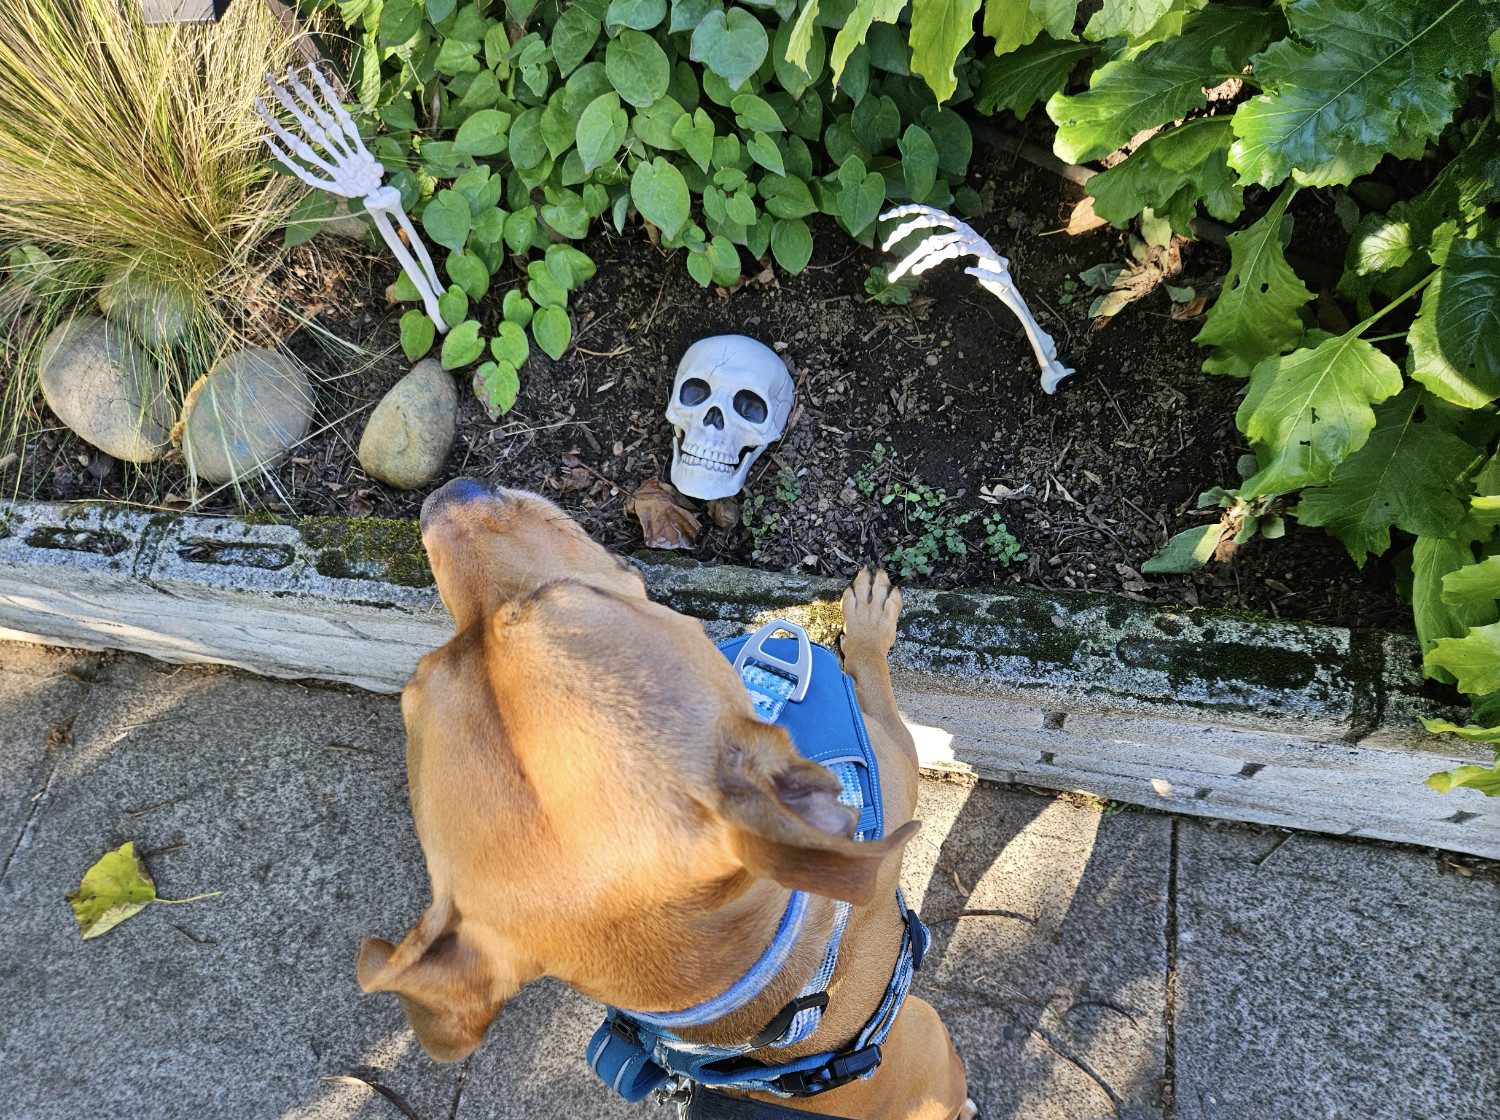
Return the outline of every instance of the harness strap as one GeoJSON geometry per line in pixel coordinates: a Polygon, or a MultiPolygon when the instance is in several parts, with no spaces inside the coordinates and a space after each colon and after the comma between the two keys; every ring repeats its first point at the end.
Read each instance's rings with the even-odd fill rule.
{"type": "MultiPolygon", "coordinates": [[[[807,1120],[809,1114],[803,1110],[795,1110],[780,1104],[752,1098],[731,1096],[718,1090],[695,1084],[685,1112],[686,1120],[807,1120]]],[[[820,1120],[847,1120],[844,1118],[818,1113],[820,1120]]]]}

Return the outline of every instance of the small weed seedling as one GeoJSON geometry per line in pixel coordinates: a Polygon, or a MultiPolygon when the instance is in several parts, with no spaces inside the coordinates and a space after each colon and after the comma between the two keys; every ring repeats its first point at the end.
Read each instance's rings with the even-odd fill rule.
{"type": "Polygon", "coordinates": [[[982,520],[982,526],[984,530],[983,547],[991,559],[1003,566],[1008,566],[1013,562],[1026,560],[1028,555],[1020,550],[1020,543],[996,515],[985,515],[982,520]]]}
{"type": "Polygon", "coordinates": [[[884,562],[898,571],[903,577],[915,574],[930,575],[935,562],[945,556],[952,557],[965,555],[968,549],[960,530],[978,515],[973,511],[957,513],[945,508],[950,500],[944,489],[933,489],[915,480],[908,489],[897,482],[882,500],[882,504],[889,505],[898,500],[902,501],[908,526],[919,533],[915,542],[899,547],[887,556],[884,562]]]}

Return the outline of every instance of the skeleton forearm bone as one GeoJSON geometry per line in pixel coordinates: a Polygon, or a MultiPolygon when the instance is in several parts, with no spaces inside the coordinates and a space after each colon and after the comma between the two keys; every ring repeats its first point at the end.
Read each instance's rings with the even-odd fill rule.
{"type": "Polygon", "coordinates": [[[925,205],[905,205],[882,214],[880,219],[912,218],[902,223],[886,240],[883,247],[886,251],[915,230],[951,228],[952,232],[937,233],[927,239],[892,269],[889,280],[895,281],[908,272],[920,274],[946,261],[973,255],[978,266],[966,268],[965,272],[976,277],[981,285],[1004,302],[1019,319],[1041,367],[1043,392],[1052,394],[1061,380],[1075,371],[1058,362],[1055,342],[1037,323],[1014,285],[1008,270],[1008,262],[971,228],[947,214],[925,205]]]}
{"type": "Polygon", "coordinates": [[[401,207],[399,190],[382,184],[383,168],[365,147],[354,121],[315,67],[309,71],[322,96],[321,100],[288,67],[286,80],[296,97],[267,74],[275,98],[311,141],[324,149],[322,155],[305,140],[287,129],[272,116],[259,97],[255,107],[270,131],[263,139],[277,160],[309,186],[348,198],[361,197],[378,231],[421,295],[426,311],[440,333],[449,330],[439,311],[437,294],[445,290],[424,244],[401,207]],[[389,220],[394,214],[416,255],[415,259],[389,220]],[[296,159],[329,176],[320,179],[296,159]]]}

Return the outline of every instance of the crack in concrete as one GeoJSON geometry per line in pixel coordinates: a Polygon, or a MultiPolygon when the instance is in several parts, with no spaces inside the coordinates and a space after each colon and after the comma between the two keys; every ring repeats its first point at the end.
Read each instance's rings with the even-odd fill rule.
{"type": "Polygon", "coordinates": [[[1176,1113],[1176,992],[1178,923],[1177,919],[1180,818],[1174,816],[1171,821],[1165,931],[1166,976],[1164,990],[1164,1073],[1161,1100],[1165,1120],[1174,1120],[1176,1113]]]}
{"type": "Polygon", "coordinates": [[[53,724],[44,748],[51,757],[51,762],[40,790],[32,796],[27,816],[0,868],[0,881],[4,880],[16,855],[24,844],[46,798],[65,749],[70,742],[73,725],[90,698],[104,659],[102,654],[95,657],[87,677],[70,672],[57,674],[78,681],[84,688],[77,705],[71,715],[53,724]]]}
{"type": "Polygon", "coordinates": [[[472,1055],[464,1060],[459,1072],[453,1100],[449,1113],[448,1120],[457,1120],[458,1112],[466,1083],[470,1065],[473,1059],[472,1055]]]}

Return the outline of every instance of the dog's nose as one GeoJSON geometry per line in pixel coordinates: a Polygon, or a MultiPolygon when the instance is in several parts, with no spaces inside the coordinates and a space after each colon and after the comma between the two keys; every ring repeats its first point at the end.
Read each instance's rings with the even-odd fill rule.
{"type": "Polygon", "coordinates": [[[502,500],[507,496],[504,488],[494,483],[468,478],[457,478],[445,484],[429,496],[422,505],[419,520],[421,530],[425,533],[434,519],[453,506],[464,505],[483,500],[502,500]]]}

